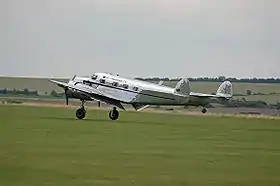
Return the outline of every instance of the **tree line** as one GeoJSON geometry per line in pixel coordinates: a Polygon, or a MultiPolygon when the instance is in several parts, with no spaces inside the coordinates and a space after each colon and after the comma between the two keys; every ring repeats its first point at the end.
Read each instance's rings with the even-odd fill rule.
{"type": "Polygon", "coordinates": [[[37,90],[33,91],[29,90],[26,88],[22,90],[12,89],[14,90],[9,90],[5,88],[5,89],[0,90],[0,94],[16,95],[23,95],[34,96],[38,96],[39,94],[37,90]]]}
{"type": "MultiPolygon", "coordinates": [[[[217,77],[205,77],[191,78],[187,78],[192,82],[221,82],[227,80],[232,81],[230,82],[248,83],[280,83],[280,78],[238,78],[230,77],[221,76],[217,77]]],[[[182,78],[169,78],[165,77],[163,78],[159,77],[155,77],[145,78],[138,77],[134,79],[149,81],[178,81],[182,78]]]]}

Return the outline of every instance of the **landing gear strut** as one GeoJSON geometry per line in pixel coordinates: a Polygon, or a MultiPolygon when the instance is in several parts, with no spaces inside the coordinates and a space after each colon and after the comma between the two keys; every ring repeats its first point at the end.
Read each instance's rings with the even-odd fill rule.
{"type": "Polygon", "coordinates": [[[203,107],[201,111],[204,115],[207,111],[207,109],[203,107]]]}
{"type": "Polygon", "coordinates": [[[78,110],[77,108],[76,115],[76,117],[79,119],[83,119],[84,118],[86,114],[86,109],[85,111],[84,105],[85,101],[83,100],[81,100],[81,106],[78,110]]]}
{"type": "Polygon", "coordinates": [[[117,109],[115,108],[117,107],[113,107],[113,111],[112,109],[109,113],[109,118],[112,120],[117,120],[119,116],[119,113],[117,109]]]}

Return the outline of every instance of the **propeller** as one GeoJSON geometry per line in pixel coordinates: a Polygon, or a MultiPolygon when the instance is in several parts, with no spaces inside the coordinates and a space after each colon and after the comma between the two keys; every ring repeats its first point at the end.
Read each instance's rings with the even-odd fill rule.
{"type": "Polygon", "coordinates": [[[66,100],[66,105],[68,105],[68,93],[67,95],[68,88],[65,88],[65,92],[66,100]]]}

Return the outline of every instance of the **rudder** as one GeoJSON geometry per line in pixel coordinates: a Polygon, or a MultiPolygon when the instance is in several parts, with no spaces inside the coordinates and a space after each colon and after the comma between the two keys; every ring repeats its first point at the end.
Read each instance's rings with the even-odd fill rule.
{"type": "Polygon", "coordinates": [[[190,93],[190,84],[188,79],[184,78],[182,79],[176,84],[175,89],[175,93],[183,95],[189,95],[190,93]]]}
{"type": "Polygon", "coordinates": [[[216,93],[216,95],[227,98],[231,98],[233,95],[233,90],[232,83],[229,81],[224,81],[219,87],[216,93]]]}

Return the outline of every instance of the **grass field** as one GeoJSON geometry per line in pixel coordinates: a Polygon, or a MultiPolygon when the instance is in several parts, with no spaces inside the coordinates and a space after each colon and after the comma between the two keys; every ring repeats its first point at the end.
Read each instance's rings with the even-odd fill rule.
{"type": "MultiPolygon", "coordinates": [[[[39,94],[44,95],[45,93],[49,94],[53,90],[60,92],[64,92],[61,88],[51,83],[46,79],[42,78],[18,78],[4,77],[0,77],[0,89],[6,88],[10,90],[17,89],[22,89],[27,88],[30,90],[38,90],[39,94]]],[[[253,93],[260,93],[269,94],[275,92],[280,94],[280,84],[262,84],[240,83],[233,83],[234,94],[245,94],[247,89],[251,89],[253,93]]],[[[208,82],[191,82],[191,90],[195,92],[212,93],[216,92],[218,87],[220,83],[208,82]]],[[[255,101],[261,100],[265,101],[269,103],[275,103],[280,100],[279,94],[277,95],[273,95],[247,96],[245,99],[255,101]]],[[[176,82],[164,82],[164,84],[168,86],[175,87],[176,82]]],[[[63,81],[67,81],[66,79],[62,79],[63,81]]]]}
{"type": "Polygon", "coordinates": [[[0,185],[6,186],[55,185],[63,186],[80,185],[115,185],[123,186],[130,185],[153,186],[157,185],[162,186],[168,185],[177,186],[189,185],[204,186],[238,186],[280,186],[280,124],[279,120],[220,117],[198,117],[181,115],[137,112],[122,112],[118,121],[109,121],[107,112],[100,110],[88,110],[87,117],[84,121],[75,119],[75,109],[29,107],[25,106],[0,106],[0,185]]]}

